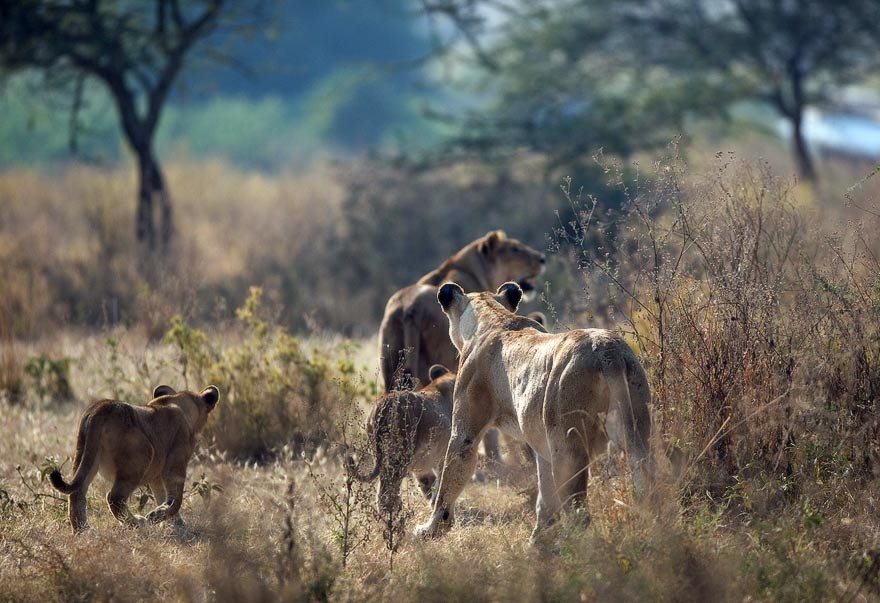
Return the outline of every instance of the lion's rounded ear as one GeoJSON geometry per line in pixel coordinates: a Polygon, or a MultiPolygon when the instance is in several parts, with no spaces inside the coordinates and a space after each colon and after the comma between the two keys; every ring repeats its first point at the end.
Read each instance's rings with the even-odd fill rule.
{"type": "Polygon", "coordinates": [[[505,232],[501,230],[495,230],[487,233],[478,246],[478,250],[482,253],[487,255],[495,250],[501,240],[506,238],[505,232]]]}
{"type": "Polygon", "coordinates": [[[438,291],[437,299],[444,311],[448,310],[455,300],[460,296],[464,296],[464,290],[457,284],[452,282],[448,282],[443,284],[438,291]]]}
{"type": "Polygon", "coordinates": [[[545,327],[547,326],[547,320],[546,316],[543,312],[535,311],[528,314],[527,317],[532,320],[545,327]]]}
{"type": "Polygon", "coordinates": [[[177,393],[173,388],[167,385],[158,385],[153,391],[153,399],[163,396],[169,395],[173,395],[177,393]]]}
{"type": "Polygon", "coordinates": [[[512,312],[515,312],[523,296],[523,292],[520,286],[514,282],[506,282],[500,286],[495,297],[496,300],[512,312]]]}
{"type": "Polygon", "coordinates": [[[449,373],[451,371],[444,366],[440,364],[435,364],[430,367],[429,372],[429,377],[431,381],[435,380],[444,375],[449,373]]]}
{"type": "Polygon", "coordinates": [[[219,398],[219,390],[215,385],[210,385],[201,392],[202,398],[208,405],[212,407],[218,402],[219,398]]]}

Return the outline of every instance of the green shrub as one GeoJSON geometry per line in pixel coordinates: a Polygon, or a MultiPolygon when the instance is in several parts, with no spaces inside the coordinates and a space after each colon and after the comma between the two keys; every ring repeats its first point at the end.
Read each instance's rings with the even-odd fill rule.
{"type": "Polygon", "coordinates": [[[46,352],[31,358],[24,365],[23,371],[31,380],[34,392],[41,403],[52,402],[65,402],[73,399],[74,395],[70,381],[70,369],[71,359],[66,357],[52,358],[46,352]]]}
{"type": "Polygon", "coordinates": [[[236,313],[239,320],[235,334],[241,337],[239,342],[223,346],[222,352],[201,330],[189,326],[177,315],[164,339],[179,353],[180,372],[187,387],[202,387],[212,382],[221,389],[221,403],[205,431],[205,438],[219,450],[239,459],[264,460],[286,445],[296,451],[314,448],[335,435],[337,418],[343,416],[343,409],[354,401],[365,399],[375,392],[375,384],[359,377],[345,345],[317,347],[307,351],[302,341],[265,317],[262,305],[262,289],[254,287],[245,303],[236,313]]]}

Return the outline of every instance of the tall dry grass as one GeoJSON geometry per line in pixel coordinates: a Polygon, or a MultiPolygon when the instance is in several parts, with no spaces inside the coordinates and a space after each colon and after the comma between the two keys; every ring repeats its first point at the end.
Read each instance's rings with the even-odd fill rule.
{"type": "MultiPolygon", "coordinates": [[[[793,182],[776,177],[765,165],[720,160],[715,170],[699,180],[689,177],[685,164],[675,155],[654,165],[650,176],[633,182],[617,176],[628,197],[626,217],[611,226],[595,223],[595,207],[602,201],[564,189],[577,218],[554,233],[559,251],[570,254],[593,298],[604,301],[603,320],[617,323],[641,354],[652,380],[656,419],[683,497],[746,513],[748,520],[772,516],[781,509],[799,509],[808,524],[833,515],[866,488],[876,487],[880,469],[880,227],[875,183],[836,211],[804,208],[793,182]]],[[[858,511],[869,516],[877,511],[879,502],[872,498],[858,511]]]]}
{"type": "Polygon", "coordinates": [[[341,192],[327,168],[317,167],[308,174],[273,177],[238,171],[220,162],[197,165],[169,164],[167,177],[174,196],[177,233],[171,258],[157,267],[141,265],[133,231],[132,173],[125,169],[110,170],[78,166],[61,169],[51,177],[25,170],[4,171],[0,179],[0,244],[5,314],[14,318],[10,326],[18,337],[42,334],[60,324],[93,326],[138,325],[154,336],[163,334],[172,314],[210,318],[218,313],[225,318],[243,301],[250,285],[267,283],[273,291],[298,290],[293,268],[306,263],[301,256],[337,221],[341,192]]]}
{"type": "Polygon", "coordinates": [[[173,198],[177,230],[171,255],[163,261],[142,263],[133,234],[133,172],[126,168],[66,167],[49,174],[22,169],[0,171],[0,282],[5,283],[1,306],[15,337],[38,337],[61,325],[91,328],[120,325],[142,329],[151,337],[162,337],[173,314],[201,324],[234,319],[233,310],[243,304],[250,286],[261,286],[285,326],[298,333],[325,330],[362,336],[373,332],[390,293],[428,272],[463,245],[497,227],[536,246],[541,246],[559,200],[542,181],[497,174],[483,165],[419,172],[365,160],[341,165],[314,164],[301,172],[272,176],[235,168],[220,161],[194,163],[183,160],[167,164],[167,178],[173,198]]]}
{"type": "MultiPolygon", "coordinates": [[[[51,358],[69,358],[74,402],[48,405],[27,397],[0,418],[0,600],[31,601],[174,599],[188,601],[392,600],[407,601],[880,601],[880,428],[880,290],[878,184],[873,178],[834,205],[818,206],[799,186],[758,165],[725,161],[697,176],[674,155],[641,174],[608,167],[624,206],[567,189],[553,202],[562,206],[552,237],[559,269],[544,292],[554,327],[602,325],[621,329],[642,358],[652,380],[662,473],[654,496],[634,501],[625,471],[617,460],[590,470],[590,526],[564,515],[542,550],[526,546],[534,515],[527,492],[498,482],[472,483],[463,492],[454,529],[438,542],[403,541],[392,555],[371,510],[345,503],[347,477],[339,461],[340,440],[359,437],[346,422],[371,396],[373,341],[352,352],[336,340],[300,338],[285,326],[297,306],[278,284],[248,297],[248,267],[282,265],[270,246],[213,237],[216,223],[236,201],[217,182],[232,177],[223,169],[192,186],[217,204],[204,223],[193,225],[194,258],[215,257],[217,266],[199,266],[196,289],[157,295],[156,327],[116,328],[98,336],[69,331],[15,344],[19,361],[51,350],[51,358]],[[88,499],[93,531],[72,539],[63,506],[45,480],[46,469],[73,453],[75,416],[87,400],[112,394],[137,403],[158,383],[201,385],[216,378],[225,394],[190,469],[183,511],[193,531],[182,541],[160,526],[134,532],[115,525],[96,486],[88,499]],[[234,306],[205,310],[206,299],[235,283],[234,306]],[[238,260],[251,244],[265,251],[264,260],[238,260]],[[221,283],[210,289],[212,271],[226,268],[221,283]]],[[[316,226],[326,217],[316,209],[308,246],[291,250],[295,270],[306,257],[318,278],[303,299],[317,298],[313,324],[333,324],[328,312],[356,312],[368,324],[382,294],[360,289],[372,279],[390,287],[399,277],[379,274],[419,239],[393,220],[375,227],[369,217],[399,215],[433,191],[445,202],[425,208],[434,216],[454,215],[461,184],[472,178],[473,195],[483,197],[496,183],[484,174],[426,175],[412,182],[394,171],[371,175],[362,189],[341,191],[325,232],[316,226]],[[365,270],[321,275],[317,258],[360,258],[365,270]],[[365,264],[378,256],[386,259],[381,269],[365,264]]],[[[402,504],[410,526],[427,518],[428,508],[415,483],[404,483],[402,504]]],[[[280,193],[262,209],[233,215],[229,233],[251,233],[235,223],[272,215],[288,193],[280,193]]],[[[50,295],[15,332],[39,333],[25,323],[69,307],[50,295]]],[[[433,253],[441,237],[471,237],[442,229],[423,238],[433,253]]],[[[15,205],[21,229],[38,216],[23,204],[15,205]]],[[[59,275],[36,272],[35,282],[50,292],[59,275]]],[[[278,224],[264,224],[268,241],[285,236],[278,224]]],[[[37,260],[18,250],[19,270],[37,260]]],[[[70,216],[87,240],[91,228],[70,216]]],[[[17,232],[3,221],[4,242],[17,232]]],[[[34,191],[52,189],[44,183],[27,185],[34,191]]]]}

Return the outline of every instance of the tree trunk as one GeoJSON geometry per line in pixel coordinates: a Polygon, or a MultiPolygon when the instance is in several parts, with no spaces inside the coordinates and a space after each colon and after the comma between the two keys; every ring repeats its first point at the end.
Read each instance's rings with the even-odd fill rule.
{"type": "Polygon", "coordinates": [[[169,249],[174,230],[173,219],[173,211],[170,197],[159,162],[152,156],[153,171],[152,169],[154,189],[156,195],[159,203],[160,221],[159,232],[159,243],[162,253],[166,253],[169,249]]]}
{"type": "Polygon", "coordinates": [[[167,190],[161,168],[149,144],[145,145],[132,145],[138,157],[138,171],[139,181],[138,204],[136,215],[136,235],[139,242],[143,244],[150,253],[158,251],[164,254],[168,251],[173,233],[173,215],[170,197],[167,190]],[[157,227],[156,216],[157,200],[160,219],[157,227]]]}
{"type": "Polygon", "coordinates": [[[136,147],[138,158],[138,174],[139,178],[138,205],[136,216],[136,239],[145,246],[151,253],[155,248],[155,230],[153,216],[153,192],[154,180],[152,176],[152,163],[149,157],[149,152],[136,147]]]}
{"type": "Polygon", "coordinates": [[[792,127],[793,144],[794,158],[799,175],[805,180],[811,183],[815,182],[817,178],[813,161],[803,133],[803,112],[800,107],[791,117],[792,127]]]}

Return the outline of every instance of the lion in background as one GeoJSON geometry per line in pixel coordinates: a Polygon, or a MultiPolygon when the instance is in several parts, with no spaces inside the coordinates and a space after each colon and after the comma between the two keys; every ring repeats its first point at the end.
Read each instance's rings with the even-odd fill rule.
{"type": "Polygon", "coordinates": [[[377,506],[384,515],[400,506],[399,491],[404,478],[409,472],[414,474],[424,495],[430,498],[447,449],[451,429],[453,392],[456,374],[441,365],[433,365],[429,372],[430,382],[418,390],[396,390],[385,394],[377,401],[367,422],[367,434],[374,453],[374,466],[367,475],[357,472],[351,457],[346,460],[351,474],[360,481],[371,481],[378,477],[377,506]]]}
{"type": "Polygon", "coordinates": [[[610,437],[627,454],[637,494],[645,489],[652,472],[648,443],[651,434],[650,393],[646,374],[632,350],[620,337],[605,329],[578,329],[550,335],[528,318],[514,314],[523,293],[516,283],[504,283],[496,295],[486,292],[466,294],[458,284],[448,283],[439,288],[438,299],[450,322],[449,335],[461,355],[454,395],[452,430],[431,518],[416,534],[433,538],[442,534],[452,525],[454,503],[476,466],[476,446],[485,432],[493,426],[512,437],[528,444],[535,452],[538,478],[537,519],[532,538],[554,521],[562,506],[585,507],[590,460],[603,453],[610,437]]]}
{"type": "MultiPolygon", "coordinates": [[[[429,382],[428,368],[435,364],[451,367],[457,367],[459,357],[448,335],[448,321],[437,302],[437,289],[443,282],[457,281],[465,291],[493,291],[504,282],[515,280],[526,293],[534,293],[536,277],[542,272],[546,259],[544,254],[513,238],[508,237],[502,230],[494,230],[468,244],[414,284],[403,288],[393,294],[387,303],[380,329],[380,366],[386,392],[396,389],[409,389],[429,382]]],[[[498,433],[490,430],[485,437],[484,448],[487,458],[493,463],[499,463],[501,459],[498,433]]]]}
{"type": "Polygon", "coordinates": [[[428,370],[434,363],[453,368],[458,362],[456,350],[449,339],[448,321],[437,302],[438,287],[444,282],[455,281],[467,292],[494,291],[504,282],[515,280],[526,293],[535,291],[535,280],[544,268],[545,255],[514,238],[507,237],[503,231],[495,230],[470,243],[446,260],[437,268],[419,279],[417,283],[403,288],[393,294],[387,303],[380,329],[380,355],[381,371],[386,392],[398,388],[398,381],[426,384],[429,380],[428,370]]]}
{"type": "Polygon", "coordinates": [[[208,416],[219,400],[219,389],[211,384],[199,394],[189,391],[177,392],[168,385],[160,385],[153,391],[153,399],[145,406],[135,406],[113,400],[100,400],[91,404],[81,415],[73,464],[74,476],[68,484],[57,469],[50,474],[50,481],[55,488],[68,496],[69,520],[75,533],[88,527],[86,497],[91,482],[98,472],[113,484],[106,498],[111,512],[120,523],[130,526],[139,526],[171,519],[179,528],[185,524],[178,513],[182,502],[187,466],[196,445],[196,437],[205,426],[208,416]],[[132,514],[128,507],[128,498],[139,485],[149,485],[157,506],[145,517],[132,514]]]}

